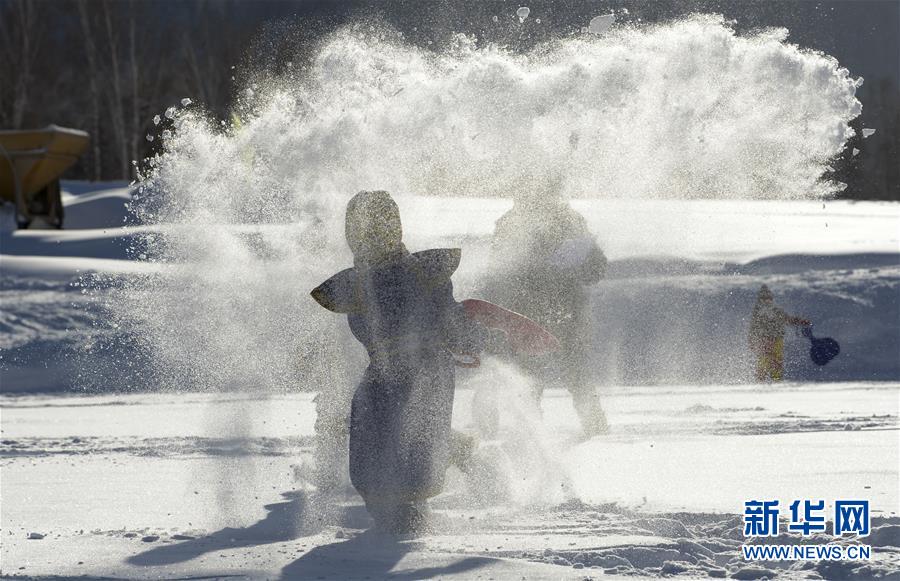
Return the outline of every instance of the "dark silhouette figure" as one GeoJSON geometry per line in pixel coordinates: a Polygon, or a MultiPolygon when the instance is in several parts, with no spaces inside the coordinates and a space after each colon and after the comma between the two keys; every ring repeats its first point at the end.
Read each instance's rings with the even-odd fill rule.
{"type": "Polygon", "coordinates": [[[348,204],[346,218],[346,237],[354,258],[354,267],[339,273],[312,291],[312,295],[324,308],[347,315],[351,332],[364,346],[371,360],[352,400],[349,430],[350,478],[379,527],[398,534],[416,533],[426,526],[425,501],[442,490],[445,472],[451,457],[451,420],[455,383],[454,353],[478,353],[488,336],[485,329],[466,318],[462,306],[454,300],[451,276],[460,263],[459,249],[440,249],[409,253],[402,242],[402,229],[398,207],[386,191],[358,193],[348,204]]]}
{"type": "Polygon", "coordinates": [[[583,428],[588,435],[603,433],[608,429],[606,417],[595,389],[590,383],[586,373],[590,332],[589,286],[600,280],[606,269],[606,258],[587,226],[585,219],[556,194],[529,194],[517,199],[513,207],[496,222],[492,246],[494,261],[492,274],[484,288],[489,299],[536,321],[560,339],[561,348],[558,352],[539,357],[516,358],[517,364],[537,377],[535,397],[539,400],[547,382],[562,383],[570,392],[583,428]]]}

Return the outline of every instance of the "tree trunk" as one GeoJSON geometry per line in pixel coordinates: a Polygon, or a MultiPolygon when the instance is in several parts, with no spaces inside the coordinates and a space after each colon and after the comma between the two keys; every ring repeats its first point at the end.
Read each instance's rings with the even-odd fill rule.
{"type": "Polygon", "coordinates": [[[139,73],[138,62],[136,53],[135,6],[134,0],[130,1],[129,30],[129,55],[131,63],[132,99],[132,126],[130,131],[131,141],[131,160],[139,160],[139,155],[140,139],[142,134],[140,118],[141,110],[141,103],[139,93],[139,73]]]}
{"type": "Polygon", "coordinates": [[[40,47],[40,22],[35,0],[17,0],[10,4],[12,32],[3,27],[3,38],[4,58],[9,59],[13,76],[11,100],[11,111],[8,122],[15,129],[23,128],[29,103],[29,90],[32,84],[34,62],[40,47]]]}
{"type": "Polygon", "coordinates": [[[126,134],[123,90],[119,64],[118,45],[118,40],[115,34],[108,1],[103,3],[105,25],[109,50],[112,79],[111,112],[112,122],[119,159],[119,179],[127,179],[130,174],[129,169],[128,140],[126,134]]]}
{"type": "Polygon", "coordinates": [[[85,49],[88,62],[88,74],[92,105],[92,133],[91,137],[93,165],[92,174],[92,179],[96,181],[102,179],[102,153],[100,129],[100,97],[96,48],[94,41],[93,32],[88,12],[87,0],[79,0],[78,6],[85,49]]]}

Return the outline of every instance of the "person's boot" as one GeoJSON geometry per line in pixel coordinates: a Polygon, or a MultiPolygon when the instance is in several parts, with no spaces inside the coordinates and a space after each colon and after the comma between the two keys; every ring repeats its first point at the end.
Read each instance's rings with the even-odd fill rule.
{"type": "Polygon", "coordinates": [[[476,437],[456,430],[452,430],[450,436],[450,464],[456,467],[465,474],[469,471],[474,453],[477,447],[477,441],[476,437]]]}
{"type": "Polygon", "coordinates": [[[399,537],[408,538],[412,538],[428,534],[432,532],[432,528],[430,524],[430,515],[426,502],[416,502],[412,503],[406,503],[398,507],[393,524],[392,534],[399,537]]]}
{"type": "Polygon", "coordinates": [[[477,438],[457,431],[452,431],[450,442],[450,463],[458,468],[465,476],[467,487],[469,492],[477,503],[485,506],[496,505],[508,499],[510,484],[505,464],[506,458],[502,450],[496,445],[479,445],[477,438]]]}
{"type": "Polygon", "coordinates": [[[427,505],[423,502],[379,501],[368,498],[365,500],[367,509],[374,521],[376,529],[393,536],[407,538],[419,536],[430,532],[427,505]]]}
{"type": "Polygon", "coordinates": [[[580,420],[585,435],[589,438],[609,433],[609,427],[606,415],[600,403],[599,396],[595,393],[591,393],[577,398],[573,396],[573,403],[580,420]]]}
{"type": "Polygon", "coordinates": [[[474,501],[480,506],[496,506],[509,501],[511,492],[510,475],[512,471],[508,456],[496,442],[478,447],[472,454],[464,472],[468,491],[474,501]]]}

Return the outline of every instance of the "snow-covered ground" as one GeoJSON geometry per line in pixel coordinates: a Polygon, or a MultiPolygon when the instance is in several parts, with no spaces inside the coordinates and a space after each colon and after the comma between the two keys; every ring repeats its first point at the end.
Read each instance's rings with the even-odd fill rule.
{"type": "MultiPolygon", "coordinates": [[[[440,525],[438,534],[411,541],[389,541],[364,530],[371,525],[359,500],[352,495],[322,500],[311,493],[295,468],[310,460],[315,414],[310,393],[256,398],[239,395],[21,396],[3,400],[3,565],[5,574],[172,578],[218,576],[346,579],[351,578],[581,578],[611,573],[654,576],[683,569],[688,577],[726,575],[756,569],[771,577],[808,578],[813,571],[832,579],[828,563],[799,568],[788,562],[745,564],[739,554],[743,501],[754,498],[780,499],[784,507],[794,498],[866,497],[872,501],[875,561],[866,569],[844,565],[846,577],[864,579],[900,569],[900,521],[898,505],[898,383],[854,384],[652,388],[610,390],[604,398],[613,428],[609,435],[582,442],[573,429],[575,419],[567,393],[553,390],[544,399],[544,435],[485,445],[518,464],[504,474],[529,486],[505,498],[474,503],[462,475],[454,471],[447,492],[433,501],[440,525]],[[217,422],[253,418],[243,437],[217,437],[217,422]]],[[[467,428],[472,391],[462,389],[454,418],[459,428],[467,428]]],[[[799,536],[783,535],[782,542],[800,543],[799,536]]],[[[824,535],[806,542],[828,542],[824,535]]]]}
{"type": "MultiPolygon", "coordinates": [[[[478,372],[463,372],[453,421],[459,429],[471,428],[473,393],[493,381],[505,389],[501,439],[481,444],[507,488],[494,496],[453,470],[447,491],[433,502],[438,533],[411,541],[391,541],[366,531],[370,522],[354,493],[327,498],[314,494],[305,477],[313,443],[314,386],[300,385],[295,393],[119,393],[121,385],[96,380],[121,374],[122,352],[86,348],[85,342],[117,333],[94,306],[106,290],[72,285],[88,270],[128,277],[168,266],[127,260],[142,231],[166,234],[160,227],[121,226],[128,190],[69,183],[65,198],[69,230],[0,233],[0,319],[2,574],[38,577],[197,578],[228,576],[259,578],[578,578],[620,575],[761,578],[900,578],[900,205],[834,202],[640,201],[576,201],[610,257],[610,276],[595,289],[595,377],[612,425],[610,434],[585,441],[578,436],[570,399],[564,391],[546,390],[540,416],[522,396],[510,369],[489,360],[478,372]],[[743,502],[752,499],[834,499],[865,498],[872,502],[874,560],[868,563],[745,562],[740,558],[743,502]],[[807,362],[805,341],[788,336],[788,382],[773,386],[748,383],[751,363],[745,349],[746,321],[757,288],[765,281],[782,305],[816,321],[816,334],[838,338],[843,352],[824,369],[807,362]],[[71,392],[87,382],[104,393],[71,392]]],[[[457,278],[457,297],[475,294],[492,223],[510,204],[501,200],[457,200],[406,197],[399,200],[411,249],[460,244],[466,258],[457,278]]],[[[783,534],[776,542],[798,543],[800,536],[783,534]]],[[[297,283],[299,302],[310,285],[297,283]]],[[[252,234],[255,227],[232,227],[252,234]]]]}
{"type": "MultiPolygon", "coordinates": [[[[809,578],[814,571],[831,579],[827,563],[803,569],[786,562],[746,563],[740,558],[742,502],[754,498],[781,499],[863,497],[871,499],[875,532],[866,541],[874,547],[875,560],[866,570],[843,564],[848,579],[900,571],[900,520],[898,513],[898,383],[711,387],[682,386],[609,390],[604,398],[613,428],[609,435],[582,442],[574,431],[575,418],[567,393],[553,390],[544,397],[544,434],[487,445],[510,464],[506,472],[515,494],[475,503],[461,474],[453,470],[448,490],[434,501],[440,532],[414,541],[388,541],[364,530],[371,524],[359,500],[350,494],[321,501],[309,490],[297,469],[312,455],[314,411],[311,394],[270,396],[178,394],[95,396],[6,396],[3,401],[3,565],[5,574],[172,578],[218,576],[346,579],[351,578],[581,578],[613,573],[654,576],[683,569],[688,577],[724,575],[761,568],[769,577],[809,578]],[[223,437],[215,424],[241,418],[250,423],[239,437],[223,437]]],[[[457,428],[467,429],[472,391],[461,389],[455,414],[457,428]]],[[[783,535],[782,543],[800,542],[799,536],[783,535]]],[[[824,535],[807,542],[828,542],[824,535]]]]}

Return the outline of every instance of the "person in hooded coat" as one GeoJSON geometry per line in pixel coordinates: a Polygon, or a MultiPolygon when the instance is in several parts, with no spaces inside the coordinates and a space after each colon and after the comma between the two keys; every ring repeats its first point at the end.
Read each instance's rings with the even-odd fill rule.
{"type": "Polygon", "coordinates": [[[583,429],[588,436],[608,432],[607,419],[594,385],[590,382],[587,371],[590,341],[590,287],[604,276],[608,261],[588,228],[585,218],[556,193],[557,185],[552,184],[545,189],[520,193],[511,209],[496,221],[492,243],[493,268],[483,287],[488,299],[532,319],[555,335],[562,345],[558,352],[538,357],[523,358],[510,355],[519,365],[537,378],[534,395],[539,401],[547,381],[560,383],[570,392],[583,429]]]}
{"type": "Polygon", "coordinates": [[[345,235],[354,258],[354,267],[342,271],[312,291],[313,298],[326,309],[347,315],[352,334],[364,345],[370,362],[352,400],[349,425],[349,469],[351,482],[362,497],[377,526],[394,533],[414,533],[425,525],[426,500],[442,491],[445,473],[451,458],[451,420],[455,383],[454,354],[475,354],[481,350],[489,336],[485,328],[466,318],[462,305],[454,300],[451,276],[460,263],[460,249],[435,249],[411,254],[402,243],[402,228],[398,206],[385,191],[363,191],[351,199],[347,207],[345,235]]]}
{"type": "Polygon", "coordinates": [[[757,300],[753,308],[748,340],[751,351],[756,355],[756,381],[781,381],[784,371],[783,356],[785,329],[785,325],[800,326],[807,326],[811,324],[809,320],[788,314],[774,303],[774,295],[766,285],[762,285],[758,293],[757,300]]]}

